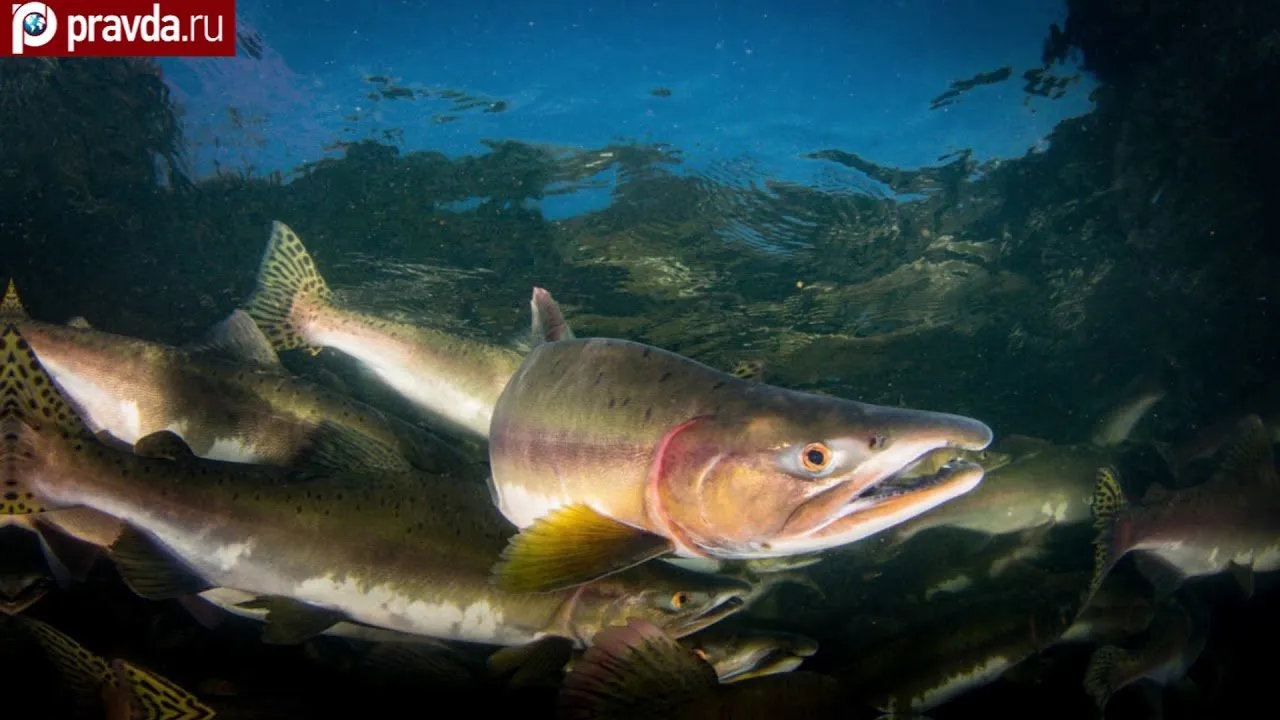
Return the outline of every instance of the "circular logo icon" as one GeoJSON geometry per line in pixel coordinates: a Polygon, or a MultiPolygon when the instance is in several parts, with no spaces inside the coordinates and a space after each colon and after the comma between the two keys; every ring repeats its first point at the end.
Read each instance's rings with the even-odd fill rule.
{"type": "Polygon", "coordinates": [[[47,30],[48,26],[45,16],[41,13],[37,12],[31,12],[24,17],[23,22],[23,28],[28,35],[35,36],[40,36],[47,30]]]}

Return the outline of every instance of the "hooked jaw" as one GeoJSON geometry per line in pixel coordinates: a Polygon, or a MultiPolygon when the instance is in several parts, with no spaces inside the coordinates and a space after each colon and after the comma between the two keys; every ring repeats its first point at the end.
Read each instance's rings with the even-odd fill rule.
{"type": "MultiPolygon", "coordinates": [[[[915,465],[926,454],[942,448],[981,451],[992,442],[992,430],[980,421],[963,416],[907,409],[864,406],[863,416],[857,424],[866,429],[856,433],[849,433],[839,442],[851,452],[864,452],[858,444],[870,442],[873,454],[863,460],[838,484],[813,497],[788,518],[781,534],[783,538],[810,537],[832,523],[868,507],[862,501],[876,498],[877,487],[915,465]],[[878,442],[887,443],[881,450],[873,447],[878,442]]],[[[911,492],[913,496],[929,487],[929,498],[939,497],[943,488],[960,487],[950,481],[933,485],[927,482],[944,474],[941,470],[933,475],[920,478],[911,492]]],[[[967,488],[936,501],[931,507],[973,488],[967,488]]],[[[972,480],[974,487],[983,476],[979,466],[977,478],[972,480]]],[[[925,494],[911,499],[923,501],[925,494]]],[[[902,496],[901,487],[893,495],[902,496]]]]}
{"type": "Polygon", "coordinates": [[[959,459],[953,460],[931,475],[894,482],[928,453],[942,448],[981,451],[990,445],[994,434],[985,423],[963,416],[906,409],[874,407],[867,411],[868,426],[883,428],[888,446],[860,463],[842,483],[813,498],[789,518],[779,538],[769,544],[767,553],[779,555],[820,551],[857,541],[912,518],[974,489],[981,481],[985,470],[978,464],[959,459]]]}
{"type": "Polygon", "coordinates": [[[966,460],[956,460],[943,466],[935,474],[900,483],[891,481],[877,484],[865,490],[836,511],[827,523],[803,534],[780,539],[770,543],[770,551],[783,555],[824,550],[855,542],[902,523],[975,489],[985,475],[982,466],[966,460]]]}

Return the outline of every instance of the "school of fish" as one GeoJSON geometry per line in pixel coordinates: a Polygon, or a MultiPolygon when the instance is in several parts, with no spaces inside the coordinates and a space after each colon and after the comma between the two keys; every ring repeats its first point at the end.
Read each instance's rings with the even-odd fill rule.
{"type": "Polygon", "coordinates": [[[371,648],[360,662],[450,678],[558,688],[561,718],[846,716],[854,706],[887,716],[917,716],[1002,677],[1016,680],[1048,647],[1077,643],[1098,645],[1080,689],[1100,710],[1130,684],[1176,685],[1207,644],[1207,617],[1197,581],[1227,575],[1250,595],[1255,574],[1280,571],[1280,485],[1273,452],[1276,431],[1256,412],[1234,417],[1214,448],[1193,453],[1130,437],[1166,390],[1144,375],[1083,443],[1067,444],[994,432],[979,419],[939,411],[877,405],[771,385],[749,358],[733,373],[627,338],[577,337],[549,291],[533,288],[528,347],[507,346],[374,316],[341,304],[296,232],[275,221],[251,297],[204,336],[182,347],[113,334],[79,318],[63,325],[31,318],[11,280],[0,308],[0,636],[17,639],[0,647],[48,657],[73,692],[68,701],[106,717],[214,718],[218,705],[124,658],[104,659],[28,612],[46,596],[81,580],[96,561],[108,562],[131,591],[149,601],[176,601],[213,633],[230,617],[260,623],[263,644],[342,642],[371,648]],[[412,409],[405,415],[286,368],[290,350],[351,361],[412,409]],[[1138,446],[1155,448],[1168,478],[1137,497],[1119,470],[1138,446]]]}

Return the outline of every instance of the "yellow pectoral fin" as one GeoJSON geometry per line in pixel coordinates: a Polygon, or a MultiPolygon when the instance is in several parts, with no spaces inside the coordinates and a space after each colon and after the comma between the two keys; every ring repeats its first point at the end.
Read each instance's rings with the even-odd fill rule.
{"type": "Polygon", "coordinates": [[[560,508],[541,518],[510,539],[493,571],[497,585],[505,591],[519,593],[548,592],[583,584],[634,566],[669,553],[674,549],[670,540],[609,518],[582,504],[560,508]]]}

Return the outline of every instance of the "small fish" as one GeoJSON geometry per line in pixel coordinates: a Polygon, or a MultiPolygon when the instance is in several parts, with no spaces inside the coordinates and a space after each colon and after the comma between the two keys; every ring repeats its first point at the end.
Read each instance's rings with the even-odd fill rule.
{"type": "Polygon", "coordinates": [[[318,427],[327,423],[332,443],[351,435],[356,445],[372,439],[387,446],[388,461],[434,470],[467,460],[451,445],[425,431],[344,396],[324,390],[286,372],[260,330],[246,314],[237,310],[198,344],[179,348],[94,330],[36,322],[28,318],[11,280],[0,310],[0,317],[16,324],[65,398],[70,401],[90,429],[129,446],[152,433],[166,430],[177,434],[200,457],[225,461],[283,466],[291,464],[307,447],[318,427]]]}
{"type": "Polygon", "coordinates": [[[557,717],[561,720],[611,720],[665,718],[672,720],[732,717],[736,719],[798,717],[814,719],[845,717],[840,686],[834,679],[813,673],[793,672],[752,678],[729,684],[721,684],[713,666],[646,620],[633,618],[624,626],[611,627],[600,634],[566,678],[557,700],[557,717]]]}
{"type": "Polygon", "coordinates": [[[1145,640],[1134,648],[1124,648],[1114,645],[1101,646],[1092,656],[1085,675],[1084,686],[1100,710],[1104,710],[1114,694],[1126,686],[1143,681],[1152,681],[1161,686],[1167,686],[1182,679],[1204,650],[1208,638],[1207,614],[1196,612],[1197,618],[1181,603],[1170,601],[1161,605],[1153,619],[1145,640]]]}
{"type": "Polygon", "coordinates": [[[264,640],[279,643],[300,642],[345,621],[411,634],[495,645],[522,645],[553,634],[582,645],[601,627],[631,616],[648,618],[678,636],[698,631],[740,610],[751,586],[739,580],[693,572],[663,564],[637,568],[583,588],[516,596],[490,582],[489,568],[514,529],[495,511],[487,489],[480,479],[412,472],[369,472],[353,469],[377,464],[378,447],[367,448],[372,463],[344,452],[317,455],[312,463],[292,470],[198,459],[171,432],[140,439],[133,455],[94,440],[64,401],[13,324],[0,332],[0,419],[4,432],[3,477],[12,499],[0,506],[0,514],[30,515],[86,506],[126,523],[108,552],[132,590],[149,599],[176,598],[222,587],[253,595],[242,608],[265,611],[264,640]]]}
{"type": "Polygon", "coordinates": [[[818,651],[818,642],[808,637],[793,633],[761,630],[748,627],[728,628],[721,624],[680,639],[681,643],[713,666],[721,683],[732,683],[775,674],[792,672],[802,665],[805,659],[813,656],[818,651]]]}
{"type": "Polygon", "coordinates": [[[5,633],[23,635],[51,662],[70,694],[70,704],[90,716],[105,717],[109,720],[202,720],[216,717],[215,711],[194,695],[168,680],[133,663],[119,658],[108,661],[86,649],[73,639],[46,623],[23,616],[0,619],[5,633]]]}
{"type": "Polygon", "coordinates": [[[1093,588],[1097,588],[1117,562],[1128,553],[1138,553],[1137,564],[1162,597],[1173,592],[1185,579],[1232,571],[1248,595],[1252,593],[1252,573],[1280,570],[1280,489],[1270,437],[1260,417],[1251,414],[1238,425],[1236,437],[1219,471],[1208,481],[1186,489],[1170,491],[1153,484],[1140,503],[1130,503],[1121,485],[1118,472],[1110,466],[1099,469],[1092,504],[1098,534],[1094,543],[1095,569],[1093,588]]]}
{"type": "Polygon", "coordinates": [[[1091,444],[1059,446],[1043,441],[1012,437],[1001,442],[993,455],[997,465],[988,469],[980,486],[973,491],[886,531],[885,558],[889,557],[906,543],[922,533],[942,528],[961,529],[992,536],[1087,522],[1090,517],[1089,499],[1097,464],[1110,456],[1091,444]],[[1011,446],[1008,452],[999,451],[1007,444],[1011,446]],[[998,464],[1005,457],[1010,461],[998,464]]]}
{"type": "MultiPolygon", "coordinates": [[[[972,454],[967,458],[982,465],[986,471],[983,482],[975,491],[899,525],[885,534],[888,540],[883,559],[887,559],[905,543],[922,532],[943,527],[964,529],[992,536],[1087,522],[1091,517],[1090,502],[1096,468],[1110,460],[1117,447],[1127,440],[1134,426],[1163,395],[1163,390],[1149,378],[1143,377],[1135,381],[1122,399],[1099,420],[1091,442],[1065,445],[1057,445],[1041,439],[1015,435],[1004,437],[994,449],[972,454]]],[[[941,461],[949,450],[942,449],[923,459],[930,463],[941,461]]]]}
{"type": "MultiPolygon", "coordinates": [[[[524,356],[515,349],[480,342],[445,332],[377,318],[334,306],[332,293],[296,233],[282,222],[275,221],[259,271],[257,288],[245,307],[276,350],[331,348],[355,359],[400,395],[409,400],[440,428],[482,440],[488,437],[493,406],[524,356]]],[[[573,336],[549,293],[538,288],[533,299],[535,318],[543,322],[534,331],[536,338],[573,336]]]]}
{"type": "Polygon", "coordinates": [[[928,453],[899,474],[900,479],[911,479],[935,475],[945,466],[954,461],[959,460],[981,465],[986,476],[1009,464],[1013,459],[1011,455],[990,449],[979,451],[973,451],[947,447],[938,449],[928,453]]]}
{"type": "Polygon", "coordinates": [[[530,352],[495,405],[490,440],[490,464],[494,498],[503,515],[521,529],[494,569],[501,586],[516,592],[538,592],[576,585],[658,557],[756,559],[808,554],[854,542],[907,520],[975,489],[983,478],[982,466],[957,460],[930,476],[895,483],[896,475],[927,452],[947,446],[979,452],[989,444],[992,431],[980,421],[956,415],[884,407],[779,388],[734,377],[662,349],[623,340],[595,338],[542,343],[530,352]]]}

